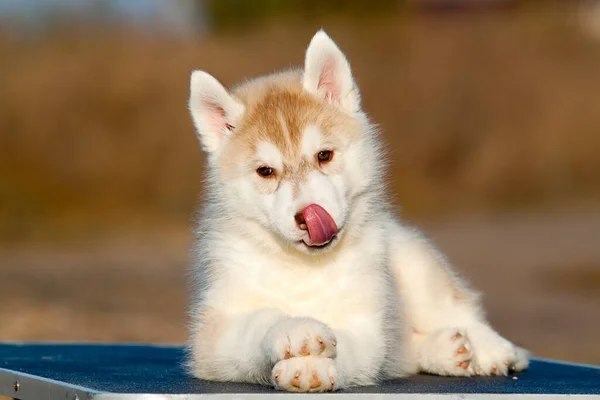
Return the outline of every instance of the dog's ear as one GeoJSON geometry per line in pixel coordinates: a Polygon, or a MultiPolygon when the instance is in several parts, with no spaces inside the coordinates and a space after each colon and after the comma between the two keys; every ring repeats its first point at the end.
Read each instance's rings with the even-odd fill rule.
{"type": "Polygon", "coordinates": [[[217,79],[203,71],[197,70],[192,72],[191,77],[190,88],[189,109],[203,149],[209,153],[216,152],[222,145],[232,132],[236,124],[243,114],[245,109],[243,105],[238,102],[234,98],[217,79]]]}
{"type": "Polygon", "coordinates": [[[328,35],[324,31],[320,30],[312,39],[307,49],[306,54],[303,81],[303,85],[306,90],[331,103],[351,112],[359,111],[360,107],[360,94],[352,75],[349,63],[342,52],[328,35]]]}

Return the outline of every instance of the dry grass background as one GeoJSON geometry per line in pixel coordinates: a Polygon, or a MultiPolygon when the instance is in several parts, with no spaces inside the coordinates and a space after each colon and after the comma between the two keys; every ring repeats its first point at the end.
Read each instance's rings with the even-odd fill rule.
{"type": "MultiPolygon", "coordinates": [[[[383,130],[393,161],[391,172],[393,193],[409,215],[427,215],[461,210],[490,209],[568,201],[600,195],[600,159],[596,153],[600,145],[600,115],[597,111],[600,62],[600,45],[569,24],[564,10],[534,10],[414,17],[391,16],[365,20],[328,20],[326,27],[347,53],[364,95],[364,107],[383,130]]],[[[201,180],[201,156],[186,109],[189,72],[195,68],[208,69],[228,85],[249,77],[301,64],[306,43],[321,24],[286,21],[250,30],[195,39],[143,34],[124,29],[100,30],[59,30],[36,38],[0,36],[0,106],[0,235],[5,238],[27,237],[85,221],[86,226],[71,227],[78,233],[87,226],[94,231],[111,220],[132,222],[139,213],[166,220],[186,218],[195,203],[201,180]]]]}
{"type": "Polygon", "coordinates": [[[600,282],[600,220],[596,211],[600,200],[600,127],[599,98],[600,44],[588,37],[573,23],[571,8],[522,8],[490,12],[373,16],[361,20],[331,17],[317,22],[279,19],[258,26],[195,38],[142,32],[123,27],[55,29],[36,37],[0,31],[0,316],[11,323],[0,325],[0,340],[98,340],[176,342],[185,340],[185,276],[187,229],[202,182],[202,157],[186,109],[189,72],[197,67],[207,70],[229,85],[249,77],[301,64],[307,41],[323,25],[348,55],[363,94],[365,109],[381,127],[392,161],[390,168],[391,189],[406,218],[424,224],[487,297],[492,322],[540,355],[600,363],[597,341],[600,282]],[[513,215],[516,209],[521,217],[472,219],[464,215],[513,215]]]}

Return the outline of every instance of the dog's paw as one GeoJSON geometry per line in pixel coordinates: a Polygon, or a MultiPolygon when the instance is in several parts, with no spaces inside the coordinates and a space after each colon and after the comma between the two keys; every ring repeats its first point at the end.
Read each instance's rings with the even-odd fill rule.
{"type": "Polygon", "coordinates": [[[319,321],[312,318],[304,317],[295,317],[291,318],[287,318],[279,322],[268,331],[263,344],[263,349],[273,363],[295,357],[317,356],[327,358],[334,358],[336,354],[336,340],[333,331],[326,325],[319,321]]]}
{"type": "Polygon", "coordinates": [[[342,383],[337,373],[334,359],[315,356],[306,356],[304,357],[296,357],[282,360],[277,363],[272,370],[271,379],[273,384],[276,389],[294,392],[316,392],[331,391],[339,389],[342,383]]]}
{"type": "Polygon", "coordinates": [[[527,368],[529,363],[527,351],[516,346],[509,341],[505,339],[487,326],[481,325],[468,330],[468,334],[471,339],[474,351],[473,363],[474,370],[476,375],[506,375],[510,372],[517,371],[521,371],[527,368]]]}
{"type": "Polygon", "coordinates": [[[454,328],[447,328],[430,333],[420,346],[418,355],[420,371],[438,375],[453,376],[471,376],[474,372],[472,363],[473,351],[472,346],[468,337],[464,331],[454,328]]]}

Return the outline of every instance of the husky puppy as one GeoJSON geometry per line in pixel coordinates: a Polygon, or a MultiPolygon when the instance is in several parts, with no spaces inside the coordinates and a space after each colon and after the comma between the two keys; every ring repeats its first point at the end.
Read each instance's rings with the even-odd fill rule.
{"type": "Polygon", "coordinates": [[[502,375],[528,367],[527,353],[496,333],[485,319],[478,294],[459,278],[443,255],[418,231],[401,223],[390,211],[384,183],[385,166],[384,151],[376,130],[361,108],[360,94],[346,57],[325,32],[317,32],[306,51],[304,68],[253,79],[229,90],[208,73],[197,70],[192,73],[189,108],[201,145],[207,156],[206,199],[197,230],[198,240],[194,250],[189,358],[188,366],[195,377],[208,380],[259,383],[292,392],[330,391],[420,372],[449,376],[502,375]]]}

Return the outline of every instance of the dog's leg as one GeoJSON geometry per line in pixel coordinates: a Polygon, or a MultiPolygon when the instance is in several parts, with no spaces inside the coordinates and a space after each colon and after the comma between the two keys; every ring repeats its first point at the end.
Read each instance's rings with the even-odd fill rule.
{"type": "Polygon", "coordinates": [[[193,374],[200,378],[214,380],[247,382],[273,385],[278,389],[303,392],[310,391],[323,391],[339,389],[343,384],[343,379],[336,369],[337,340],[333,331],[326,325],[312,318],[298,317],[289,317],[275,309],[264,309],[241,315],[233,316],[206,309],[199,314],[193,329],[190,367],[193,374]]]}
{"type": "MultiPolygon", "coordinates": [[[[347,321],[344,326],[334,330],[338,341],[338,355],[336,359],[339,373],[344,377],[344,384],[348,386],[374,385],[382,375],[388,356],[389,347],[382,326],[378,324],[377,319],[361,320],[347,321]]],[[[389,376],[405,376],[407,371],[401,371],[396,368],[389,376]]]]}
{"type": "Polygon", "coordinates": [[[520,371],[528,366],[527,352],[517,347],[494,331],[486,320],[481,305],[479,294],[470,289],[463,280],[459,278],[439,251],[416,231],[398,226],[391,227],[390,256],[393,270],[403,302],[405,317],[413,331],[408,344],[414,362],[420,371],[442,375],[486,375],[505,374],[510,370],[520,371]]]}
{"type": "Polygon", "coordinates": [[[233,314],[207,306],[201,305],[198,310],[193,310],[192,314],[191,337],[188,366],[192,374],[201,379],[221,381],[233,381],[266,384],[270,383],[270,371],[271,364],[268,358],[261,348],[261,344],[268,331],[279,321],[287,317],[282,312],[276,309],[261,309],[253,312],[240,314],[233,314]]]}

